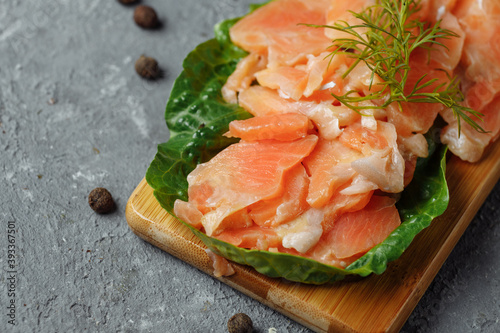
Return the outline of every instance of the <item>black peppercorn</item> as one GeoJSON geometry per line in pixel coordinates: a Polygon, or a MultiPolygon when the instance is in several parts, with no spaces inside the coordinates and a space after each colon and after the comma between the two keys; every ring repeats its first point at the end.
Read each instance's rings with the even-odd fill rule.
{"type": "Polygon", "coordinates": [[[88,198],[88,202],[90,206],[94,211],[98,213],[103,214],[109,213],[115,210],[116,205],[109,191],[104,188],[99,187],[94,189],[90,192],[88,198]]]}
{"type": "Polygon", "coordinates": [[[138,26],[147,29],[154,29],[159,27],[159,21],[155,10],[151,7],[144,5],[140,5],[135,8],[134,13],[134,20],[138,26]]]}
{"type": "Polygon", "coordinates": [[[136,3],[140,0],[117,0],[121,3],[125,5],[131,5],[136,3]]]}
{"type": "Polygon", "coordinates": [[[159,78],[161,73],[158,64],[158,62],[153,58],[142,55],[135,63],[135,69],[136,71],[141,77],[152,80],[159,78]]]}
{"type": "Polygon", "coordinates": [[[230,318],[227,324],[229,333],[252,333],[253,331],[253,324],[251,318],[247,315],[243,313],[237,313],[230,318]]]}

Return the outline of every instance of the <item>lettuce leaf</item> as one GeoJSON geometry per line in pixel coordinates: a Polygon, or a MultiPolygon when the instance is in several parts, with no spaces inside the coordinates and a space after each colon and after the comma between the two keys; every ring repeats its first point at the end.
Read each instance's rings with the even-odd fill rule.
{"type": "MultiPolygon", "coordinates": [[[[158,151],[146,174],[146,180],[154,190],[154,194],[161,206],[173,215],[173,205],[176,199],[187,201],[187,175],[199,164],[208,160],[224,148],[237,141],[222,136],[228,129],[229,122],[236,119],[245,119],[252,116],[237,105],[225,103],[220,92],[227,78],[234,71],[237,62],[248,54],[231,43],[229,36],[229,29],[239,18],[225,21],[215,27],[215,38],[199,45],[188,55],[183,64],[183,71],[175,82],[166,108],[165,117],[170,133],[169,141],[158,146],[158,151]]],[[[212,251],[233,261],[254,267],[257,271],[271,277],[282,277],[292,281],[315,284],[334,282],[352,274],[366,276],[372,273],[380,274],[386,269],[387,263],[396,259],[400,256],[419,232],[430,225],[431,221],[445,211],[449,198],[445,175],[447,147],[437,147],[432,140],[428,140],[431,152],[429,157],[418,162],[413,181],[403,194],[397,205],[403,223],[383,242],[372,249],[345,269],[338,268],[320,263],[310,259],[281,253],[243,249],[210,237],[186,224],[212,251]]]]}
{"type": "Polygon", "coordinates": [[[175,199],[181,199],[187,201],[187,175],[199,164],[207,161],[221,150],[237,140],[221,136],[228,130],[229,121],[250,118],[250,114],[242,108],[237,105],[225,103],[220,92],[227,78],[235,70],[237,63],[248,54],[230,42],[229,35],[229,28],[239,19],[231,19],[223,22],[215,27],[215,38],[199,45],[185,59],[183,65],[184,70],[175,81],[166,109],[165,117],[170,133],[170,140],[158,146],[158,151],[146,174],[147,183],[154,189],[155,196],[163,208],[172,213],[175,199]]]}

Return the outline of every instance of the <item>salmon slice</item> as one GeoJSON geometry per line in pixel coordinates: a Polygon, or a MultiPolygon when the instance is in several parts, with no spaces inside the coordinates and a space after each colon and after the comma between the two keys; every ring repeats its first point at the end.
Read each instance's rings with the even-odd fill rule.
{"type": "Polygon", "coordinates": [[[225,229],[220,234],[215,236],[215,238],[242,248],[262,250],[267,250],[270,248],[275,248],[281,245],[281,239],[273,229],[263,227],[254,225],[243,229],[225,229]]]}
{"type": "MultiPolygon", "coordinates": [[[[420,157],[424,158],[428,156],[428,144],[423,134],[418,133],[406,137],[398,135],[397,141],[399,149],[405,161],[414,157],[420,157]]],[[[406,168],[405,171],[406,174],[406,168]]]]}
{"type": "Polygon", "coordinates": [[[267,63],[267,57],[254,53],[253,52],[239,62],[235,70],[228,78],[221,91],[224,99],[226,102],[236,104],[237,102],[237,93],[238,93],[247,88],[255,81],[255,73],[265,68],[267,63]]]}
{"type": "Polygon", "coordinates": [[[456,0],[427,0],[420,2],[425,4],[423,6],[428,8],[428,12],[426,16],[426,19],[432,22],[435,22],[443,18],[444,13],[452,13],[458,1],[456,0]],[[425,2],[429,3],[426,7],[425,2]]]}
{"type": "Polygon", "coordinates": [[[471,162],[477,162],[481,157],[488,144],[498,139],[500,132],[500,107],[500,95],[482,109],[484,115],[483,120],[480,124],[488,133],[479,133],[463,122],[462,123],[460,137],[458,130],[458,124],[451,111],[442,114],[444,119],[450,124],[443,129],[441,135],[441,139],[443,143],[448,145],[449,149],[463,160],[471,162]]]}
{"type": "Polygon", "coordinates": [[[469,86],[465,95],[465,104],[472,109],[480,111],[484,109],[487,105],[493,101],[493,100],[500,92],[495,90],[496,84],[490,84],[484,81],[473,83],[469,82],[470,86],[469,86]]]}
{"type": "Polygon", "coordinates": [[[445,39],[441,37],[435,40],[445,46],[433,45],[431,52],[432,59],[441,65],[439,66],[449,71],[451,71],[458,65],[460,61],[465,40],[465,33],[460,26],[456,17],[452,13],[446,12],[442,15],[440,27],[444,29],[448,29],[458,34],[460,37],[453,37],[445,39]]]}
{"type": "MultiPolygon", "coordinates": [[[[345,268],[352,263],[361,257],[364,254],[360,254],[347,258],[337,258],[333,252],[330,244],[325,241],[321,238],[317,245],[308,252],[302,256],[321,262],[325,264],[341,268],[345,268]]],[[[284,252],[295,255],[302,255],[296,251],[292,251],[287,249],[280,249],[280,252],[284,252]]]]}
{"type": "Polygon", "coordinates": [[[259,86],[252,86],[240,93],[239,100],[240,105],[253,115],[258,116],[285,113],[300,113],[306,116],[311,120],[318,130],[319,134],[326,139],[332,140],[340,135],[342,127],[352,124],[360,119],[360,115],[351,109],[343,105],[334,106],[328,101],[319,103],[311,101],[294,101],[290,99],[285,99],[279,96],[278,91],[259,86]]]}
{"type": "Polygon", "coordinates": [[[254,85],[243,91],[239,94],[239,105],[254,116],[262,116],[275,114],[297,112],[297,108],[287,100],[281,98],[276,90],[256,85],[254,85]]]}
{"type": "Polygon", "coordinates": [[[257,82],[262,86],[278,90],[288,98],[291,98],[295,100],[299,100],[307,86],[307,73],[303,70],[292,67],[288,67],[280,66],[281,67],[269,68],[256,73],[257,82]]]}
{"type": "MultiPolygon", "coordinates": [[[[333,25],[338,23],[345,27],[344,21],[350,25],[357,25],[362,23],[362,21],[354,17],[351,12],[359,13],[365,8],[372,5],[376,2],[372,0],[351,0],[347,1],[332,1],[327,13],[327,25],[333,25]]],[[[325,35],[332,40],[344,38],[353,38],[350,34],[332,29],[325,29],[325,35]]],[[[358,29],[357,32],[362,33],[362,29],[358,29]]]]}
{"type": "Polygon", "coordinates": [[[465,95],[465,105],[484,114],[483,121],[477,121],[480,126],[492,133],[478,133],[462,121],[462,130],[459,137],[458,124],[451,110],[442,110],[440,115],[450,124],[443,129],[441,136],[442,141],[448,145],[451,151],[462,159],[473,163],[480,159],[486,146],[498,137],[498,104],[496,100],[500,94],[500,33],[500,3],[495,1],[463,0],[456,3],[453,12],[465,34],[465,40],[461,59],[462,83],[466,90],[465,95]]]}
{"type": "Polygon", "coordinates": [[[328,140],[320,139],[316,147],[311,154],[304,159],[303,163],[310,176],[310,181],[307,201],[312,208],[321,208],[329,201],[339,187],[349,182],[354,177],[355,173],[351,166],[351,162],[361,157],[360,153],[350,148],[345,146],[337,140],[328,140]]]}
{"type": "Polygon", "coordinates": [[[225,276],[229,276],[235,273],[234,269],[233,268],[229,262],[224,258],[216,254],[209,249],[208,248],[204,250],[212,261],[212,265],[214,269],[213,274],[217,277],[225,276]]]}
{"type": "Polygon", "coordinates": [[[500,3],[496,1],[463,0],[457,2],[454,13],[465,34],[464,53],[463,51],[462,62],[466,69],[466,74],[467,78],[475,82],[485,82],[489,84],[494,84],[493,90],[497,92],[500,88],[500,36],[498,32],[500,31],[500,3]]]}
{"type": "Polygon", "coordinates": [[[308,251],[318,243],[323,233],[323,229],[321,223],[323,219],[323,210],[311,208],[295,219],[285,224],[281,225],[275,229],[277,233],[282,239],[282,247],[289,249],[293,249],[302,254],[308,251]]]}
{"type": "MultiPolygon", "coordinates": [[[[365,95],[379,91],[383,89],[383,86],[380,84],[383,82],[379,76],[373,73],[371,69],[363,62],[361,62],[354,67],[350,73],[346,76],[343,89],[343,93],[347,93],[351,91],[356,91],[364,94],[365,95]],[[372,74],[374,79],[372,81],[372,74]]],[[[346,71],[348,67],[346,65],[345,69],[346,71]]]]}
{"type": "Polygon", "coordinates": [[[342,132],[340,127],[341,123],[345,123],[343,116],[347,114],[349,117],[353,114],[350,112],[346,112],[345,107],[341,106],[335,107],[329,103],[321,103],[299,102],[295,106],[297,107],[297,111],[307,116],[313,123],[316,127],[321,137],[328,140],[332,140],[338,137],[342,132]]]}
{"type": "Polygon", "coordinates": [[[177,199],[174,203],[174,211],[177,217],[189,224],[198,230],[202,228],[201,220],[204,215],[201,213],[193,202],[187,202],[177,199]]]}
{"type": "Polygon", "coordinates": [[[281,141],[291,141],[302,138],[306,136],[309,128],[309,121],[307,117],[303,115],[295,113],[286,113],[282,114],[255,117],[244,120],[238,120],[232,121],[229,125],[229,131],[223,135],[230,137],[238,137],[246,141],[268,140],[269,139],[281,141]]]}
{"type": "MultiPolygon", "coordinates": [[[[398,134],[406,137],[416,133],[425,134],[431,128],[438,113],[445,108],[441,103],[409,103],[401,102],[402,111],[396,103],[390,104],[386,109],[387,121],[395,125],[398,134]]],[[[433,92],[441,84],[449,81],[445,71],[437,69],[441,66],[436,62],[432,61],[428,63],[426,50],[415,52],[410,61],[411,70],[409,72],[405,88],[405,92],[409,94],[419,79],[426,75],[423,82],[427,82],[436,78],[437,81],[425,88],[420,90],[420,92],[427,93],[433,92]]]]}
{"type": "Polygon", "coordinates": [[[308,54],[318,55],[329,47],[331,40],[324,35],[324,29],[298,25],[302,23],[322,25],[326,23],[325,8],[331,0],[317,0],[313,1],[303,0],[283,0],[279,1],[273,1],[249,14],[235,24],[230,30],[231,40],[238,46],[247,51],[269,56],[269,67],[284,65],[293,65],[305,61],[308,54]]]}
{"type": "Polygon", "coordinates": [[[299,164],[284,174],[284,189],[283,194],[273,199],[260,201],[248,207],[249,211],[249,217],[258,225],[266,227],[274,227],[289,221],[293,219],[305,211],[309,207],[306,200],[308,191],[309,179],[302,164],[299,164]]]}
{"type": "Polygon", "coordinates": [[[205,214],[214,209],[206,204],[209,199],[214,195],[214,188],[210,186],[207,182],[197,184],[193,184],[188,187],[188,192],[189,202],[195,205],[196,209],[203,214],[205,214]]]}
{"type": "Polygon", "coordinates": [[[413,178],[416,167],[417,160],[417,156],[412,156],[407,159],[405,159],[405,166],[404,181],[404,185],[405,187],[409,185],[413,178]]]}
{"type": "MultiPolygon", "coordinates": [[[[259,72],[255,75],[260,85],[269,88],[279,90],[280,94],[296,101],[304,97],[309,97],[326,85],[327,89],[331,87],[335,87],[332,92],[340,91],[341,83],[341,76],[340,69],[345,70],[347,60],[345,54],[340,54],[330,57],[328,52],[323,52],[318,56],[308,55],[306,64],[297,65],[293,67],[287,66],[283,66],[268,68],[259,72]]],[[[328,99],[332,99],[331,95],[328,99]]]]}
{"type": "MultiPolygon", "coordinates": [[[[252,142],[241,141],[226,148],[208,162],[199,165],[188,176],[190,202],[195,203],[199,206],[198,210],[205,211],[201,221],[207,235],[211,236],[228,227],[248,227],[252,223],[244,209],[257,201],[271,199],[283,193],[283,177],[284,173],[302,161],[313,149],[319,139],[314,135],[310,135],[302,139],[286,142],[271,140],[252,142]],[[240,216],[232,216],[236,212],[240,216]],[[198,189],[203,193],[197,193],[198,189]]],[[[173,211],[178,217],[182,212],[173,211]]]]}
{"type": "Polygon", "coordinates": [[[303,93],[304,97],[308,97],[320,89],[324,89],[323,86],[330,87],[334,84],[334,87],[340,88],[340,83],[341,75],[339,71],[348,60],[344,54],[336,54],[332,57],[329,52],[324,52],[317,56],[309,56],[305,69],[308,75],[307,85],[303,93]]]}
{"type": "Polygon", "coordinates": [[[394,125],[399,135],[407,137],[413,134],[418,133],[423,134],[427,133],[432,126],[439,112],[445,109],[443,105],[435,103],[408,103],[402,102],[402,112],[397,104],[393,103],[386,108],[387,119],[389,123],[394,125]]]}
{"type": "Polygon", "coordinates": [[[339,140],[346,146],[361,153],[364,157],[357,159],[351,163],[352,169],[372,183],[376,184],[378,188],[387,193],[400,193],[404,188],[404,171],[405,163],[398,146],[397,141],[397,134],[393,124],[377,121],[377,130],[375,131],[363,127],[360,123],[356,123],[346,128],[341,136],[339,140]]]}
{"type": "Polygon", "coordinates": [[[346,127],[339,139],[341,143],[345,145],[345,146],[363,153],[363,155],[369,155],[372,150],[375,149],[379,150],[384,148],[388,146],[387,138],[383,136],[380,132],[370,130],[365,128],[359,122],[347,127],[346,127]]]}
{"type": "Polygon", "coordinates": [[[314,102],[318,104],[328,102],[333,105],[336,104],[337,106],[341,104],[334,98],[333,94],[338,95],[342,95],[342,86],[343,88],[342,81],[337,77],[332,77],[327,83],[318,90],[313,91],[312,94],[306,97],[304,96],[301,97],[301,101],[308,102],[314,102]]]}
{"type": "Polygon", "coordinates": [[[326,235],[327,241],[331,244],[332,250],[336,257],[341,259],[348,258],[361,253],[364,253],[387,238],[391,232],[399,226],[401,222],[398,212],[395,206],[395,200],[391,198],[383,196],[372,196],[371,200],[364,209],[343,214],[334,224],[332,230],[326,235]]]}
{"type": "Polygon", "coordinates": [[[333,227],[338,219],[342,214],[350,212],[354,212],[363,209],[367,205],[371,198],[374,192],[373,189],[365,192],[356,194],[348,195],[339,193],[334,196],[330,201],[324,208],[324,218],[322,222],[323,229],[326,235],[333,227]]]}

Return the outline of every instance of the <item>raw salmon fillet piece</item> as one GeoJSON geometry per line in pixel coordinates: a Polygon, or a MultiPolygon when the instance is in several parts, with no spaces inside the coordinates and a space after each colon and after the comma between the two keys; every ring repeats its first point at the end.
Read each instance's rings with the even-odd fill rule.
{"type": "Polygon", "coordinates": [[[243,229],[225,229],[218,235],[214,237],[218,239],[242,248],[264,250],[268,250],[271,246],[271,248],[280,246],[281,242],[281,238],[276,233],[273,229],[267,228],[262,226],[254,225],[243,229]]]}
{"type": "Polygon", "coordinates": [[[302,164],[299,164],[284,174],[284,190],[281,195],[269,200],[262,200],[248,207],[249,215],[253,222],[260,226],[275,227],[291,220],[299,215],[309,208],[306,200],[308,191],[309,178],[302,164]]]}
{"type": "Polygon", "coordinates": [[[300,25],[300,23],[315,24],[321,25],[326,23],[325,10],[331,0],[283,0],[281,1],[273,1],[255,11],[236,23],[230,30],[231,40],[238,46],[252,53],[256,53],[268,56],[269,67],[284,65],[292,65],[305,61],[307,55],[312,54],[318,55],[330,46],[332,40],[325,36],[324,29],[316,29],[300,25]]]}
{"type": "MultiPolygon", "coordinates": [[[[188,193],[191,202],[196,202],[198,210],[206,212],[200,220],[208,236],[215,234],[228,227],[241,227],[248,226],[252,223],[246,216],[244,209],[257,201],[271,199],[282,193],[283,189],[283,176],[285,172],[299,163],[312,151],[318,139],[316,135],[310,135],[302,139],[286,142],[271,140],[267,140],[255,142],[241,142],[230,146],[218,154],[208,162],[198,165],[195,170],[188,175],[189,188],[188,193]],[[232,217],[235,212],[239,214],[238,218],[232,217]],[[198,200],[200,196],[204,200],[198,200]]],[[[174,210],[176,216],[197,215],[174,210]]],[[[176,207],[188,207],[185,205],[176,205],[176,207]]]]}
{"type": "Polygon", "coordinates": [[[281,114],[250,118],[245,120],[238,120],[232,121],[229,125],[229,131],[223,135],[230,137],[238,137],[246,141],[270,140],[269,139],[281,141],[291,141],[302,138],[306,136],[309,128],[309,119],[303,115],[295,113],[287,113],[281,114]]]}
{"type": "Polygon", "coordinates": [[[374,246],[380,243],[389,236],[392,231],[400,225],[400,219],[398,211],[394,205],[395,200],[389,197],[377,196],[372,196],[371,200],[365,208],[358,211],[345,213],[334,223],[333,227],[327,237],[332,247],[333,252],[338,259],[347,258],[357,254],[366,252],[374,246]]]}
{"type": "Polygon", "coordinates": [[[374,192],[373,190],[364,192],[350,195],[342,194],[338,194],[333,197],[330,201],[324,208],[324,217],[322,222],[323,230],[325,234],[331,230],[335,224],[338,218],[343,214],[349,212],[354,212],[363,209],[367,205],[371,198],[374,192]]]}
{"type": "Polygon", "coordinates": [[[350,126],[344,131],[339,140],[346,146],[358,151],[363,154],[363,157],[356,160],[351,163],[352,168],[359,174],[377,186],[376,188],[388,193],[398,193],[404,190],[404,174],[405,162],[399,150],[395,126],[386,122],[376,121],[376,130],[365,128],[360,123],[356,123],[350,126]]]}
{"type": "Polygon", "coordinates": [[[320,208],[324,206],[332,197],[337,189],[348,182],[354,177],[355,173],[351,166],[351,162],[361,157],[360,153],[344,145],[338,141],[326,140],[321,139],[312,153],[304,159],[304,164],[309,174],[311,179],[308,192],[307,201],[311,207],[320,208]]]}
{"type": "Polygon", "coordinates": [[[237,103],[237,93],[238,93],[248,88],[255,81],[255,73],[264,69],[267,64],[267,58],[261,55],[255,53],[251,53],[239,62],[234,72],[231,74],[223,87],[221,92],[226,102],[231,103],[237,103]]]}
{"type": "Polygon", "coordinates": [[[453,11],[465,36],[461,61],[462,69],[460,73],[465,90],[465,105],[484,114],[483,121],[477,121],[488,133],[479,133],[462,121],[462,135],[458,135],[458,124],[451,110],[447,109],[441,112],[442,117],[450,124],[443,130],[441,138],[443,142],[448,145],[451,151],[462,159],[473,163],[480,159],[486,146],[498,138],[500,127],[498,123],[499,116],[498,101],[494,100],[500,96],[500,2],[496,1],[466,0],[456,1],[453,11]]]}

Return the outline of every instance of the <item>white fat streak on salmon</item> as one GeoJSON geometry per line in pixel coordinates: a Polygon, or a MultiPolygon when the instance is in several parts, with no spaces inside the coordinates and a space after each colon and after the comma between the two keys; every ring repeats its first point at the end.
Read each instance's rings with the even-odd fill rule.
{"type": "Polygon", "coordinates": [[[394,125],[379,121],[377,126],[387,140],[388,145],[382,149],[374,149],[368,153],[368,156],[359,159],[351,163],[353,169],[377,185],[383,192],[394,193],[402,192],[404,188],[404,178],[405,162],[398,148],[397,141],[397,134],[394,125]]]}
{"type": "Polygon", "coordinates": [[[373,131],[377,131],[377,121],[374,117],[374,109],[363,110],[363,115],[361,118],[361,125],[364,127],[373,131]]]}
{"type": "Polygon", "coordinates": [[[365,193],[378,189],[379,187],[378,185],[371,181],[366,177],[360,174],[358,174],[354,176],[352,181],[350,185],[339,191],[340,194],[345,195],[352,195],[365,193]]]}
{"type": "Polygon", "coordinates": [[[338,137],[342,133],[342,129],[340,127],[340,121],[339,117],[335,114],[335,107],[328,103],[319,103],[321,104],[309,103],[304,102],[298,105],[299,112],[307,116],[317,127],[321,137],[326,138],[324,139],[332,140],[338,137]]]}
{"type": "MultiPolygon", "coordinates": [[[[363,92],[367,95],[371,92],[375,92],[381,90],[383,86],[380,84],[384,82],[378,75],[374,75],[370,68],[363,62],[359,62],[346,77],[344,86],[343,93],[347,93],[350,91],[354,91],[363,92]]],[[[347,70],[347,68],[344,69],[347,70]]]]}
{"type": "Polygon", "coordinates": [[[317,244],[323,232],[322,223],[324,214],[323,210],[311,208],[305,212],[305,213],[293,220],[276,228],[277,233],[282,239],[283,247],[296,250],[301,253],[305,253],[317,244]]]}
{"type": "Polygon", "coordinates": [[[428,156],[428,145],[424,135],[420,134],[421,133],[417,133],[406,137],[398,135],[397,139],[399,150],[405,160],[413,157],[414,156],[425,158],[428,156]]]}

